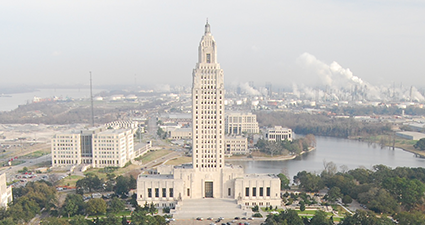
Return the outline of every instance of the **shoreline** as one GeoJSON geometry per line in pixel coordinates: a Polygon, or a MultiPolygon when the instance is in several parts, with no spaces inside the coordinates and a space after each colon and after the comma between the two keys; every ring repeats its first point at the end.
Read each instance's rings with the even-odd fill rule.
{"type": "MultiPolygon", "coordinates": [[[[421,151],[410,149],[408,149],[404,147],[398,146],[397,145],[393,147],[395,148],[397,148],[407,152],[411,153],[416,157],[425,158],[425,151],[421,151]]],[[[365,139],[361,137],[349,137],[346,139],[351,140],[355,140],[360,141],[365,143],[369,142],[379,144],[378,142],[370,141],[365,139]]],[[[391,148],[392,148],[392,146],[385,145],[386,147],[391,148]]]]}
{"type": "Polygon", "coordinates": [[[302,151],[300,154],[296,155],[279,156],[275,157],[254,157],[250,158],[246,157],[238,158],[228,158],[224,159],[228,162],[235,161],[283,161],[292,160],[298,157],[304,155],[302,154],[308,153],[312,151],[316,150],[316,147],[312,147],[307,151],[302,151]]]}

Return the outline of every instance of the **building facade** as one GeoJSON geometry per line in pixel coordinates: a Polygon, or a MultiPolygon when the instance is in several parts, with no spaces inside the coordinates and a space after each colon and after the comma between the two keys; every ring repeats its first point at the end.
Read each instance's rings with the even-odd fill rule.
{"type": "Polygon", "coordinates": [[[1,207],[7,208],[9,203],[13,201],[12,188],[12,186],[7,186],[6,173],[2,173],[0,176],[0,195],[1,199],[0,206],[1,207]]]}
{"type": "Polygon", "coordinates": [[[241,135],[244,133],[259,133],[259,126],[257,120],[256,115],[251,113],[229,112],[227,114],[226,112],[225,123],[225,130],[226,134],[233,135],[241,135]]]}
{"type": "Polygon", "coordinates": [[[249,154],[248,146],[248,142],[246,137],[238,136],[226,136],[225,141],[225,154],[226,156],[237,155],[244,155],[249,154]]]}
{"type": "MultiPolygon", "coordinates": [[[[132,129],[116,129],[94,128],[92,129],[77,131],[73,131],[56,134],[53,137],[51,141],[52,165],[54,167],[62,167],[82,164],[89,165],[94,168],[105,167],[123,167],[128,162],[139,156],[141,151],[134,150],[133,131],[132,129]]],[[[145,146],[139,147],[144,148],[145,146]]],[[[146,146],[151,146],[150,144],[146,146]]]]}
{"type": "Polygon", "coordinates": [[[281,126],[275,126],[275,127],[267,129],[267,131],[265,135],[266,140],[271,141],[281,141],[285,140],[292,141],[293,136],[292,134],[292,130],[289,128],[284,128],[281,126]]]}
{"type": "Polygon", "coordinates": [[[162,169],[160,171],[169,171],[168,174],[147,175],[143,174],[139,175],[137,183],[137,200],[139,205],[152,202],[158,207],[173,207],[186,199],[220,198],[235,199],[236,204],[245,205],[280,205],[280,179],[274,175],[245,175],[242,167],[225,164],[224,156],[226,148],[224,114],[224,78],[223,71],[217,61],[217,45],[211,33],[208,22],[205,26],[205,32],[198,47],[198,60],[192,74],[193,83],[192,94],[192,164],[177,166],[168,170],[162,169]],[[245,192],[247,187],[249,191],[245,192]]]}

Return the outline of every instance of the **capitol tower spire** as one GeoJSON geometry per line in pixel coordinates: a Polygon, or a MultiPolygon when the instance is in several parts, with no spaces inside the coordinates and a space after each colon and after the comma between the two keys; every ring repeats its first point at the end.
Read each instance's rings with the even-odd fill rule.
{"type": "Polygon", "coordinates": [[[217,61],[217,48],[216,43],[211,33],[210,25],[207,20],[205,27],[205,32],[200,42],[198,50],[198,61],[193,71],[192,102],[192,111],[193,129],[192,134],[193,168],[205,171],[216,171],[224,167],[224,80],[223,71],[217,61]]]}

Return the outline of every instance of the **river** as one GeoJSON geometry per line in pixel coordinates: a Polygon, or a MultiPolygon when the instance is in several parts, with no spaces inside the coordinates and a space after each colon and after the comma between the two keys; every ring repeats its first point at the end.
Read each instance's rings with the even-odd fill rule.
{"type": "MultiPolygon", "coordinates": [[[[51,98],[55,96],[63,99],[72,98],[76,99],[81,98],[90,98],[90,89],[86,89],[80,88],[82,89],[42,89],[32,92],[21,93],[13,94],[8,94],[4,96],[0,97],[0,111],[8,111],[16,109],[19,105],[23,105],[32,102],[34,97],[45,98],[51,98]]],[[[93,95],[102,91],[101,89],[93,89],[93,95]]]]}
{"type": "Polygon", "coordinates": [[[324,169],[323,162],[334,162],[341,172],[341,166],[346,166],[350,169],[354,169],[362,166],[371,169],[373,165],[382,164],[393,168],[398,167],[425,167],[425,159],[415,157],[412,153],[399,149],[392,150],[388,148],[381,149],[377,144],[370,144],[353,140],[324,137],[316,137],[317,145],[316,150],[309,152],[294,160],[280,161],[235,161],[230,163],[243,166],[246,173],[278,173],[283,172],[289,176],[291,181],[294,175],[303,170],[307,171],[320,173],[324,169]]]}

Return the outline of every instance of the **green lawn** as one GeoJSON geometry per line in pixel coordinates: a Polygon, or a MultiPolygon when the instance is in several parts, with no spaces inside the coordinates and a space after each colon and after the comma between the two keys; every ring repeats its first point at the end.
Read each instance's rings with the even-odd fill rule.
{"type": "Polygon", "coordinates": [[[46,152],[46,150],[40,151],[42,150],[37,151],[24,155],[24,157],[32,158],[36,158],[40,157],[44,155],[46,155],[50,153],[50,149],[49,148],[46,152]]]}
{"type": "Polygon", "coordinates": [[[151,151],[142,156],[138,161],[140,161],[141,160],[143,164],[145,164],[154,160],[162,157],[174,151],[166,150],[157,150],[155,151],[151,151]]]}
{"type": "Polygon", "coordinates": [[[85,177],[74,175],[70,175],[72,176],[68,176],[58,182],[58,185],[63,186],[69,186],[74,187],[76,186],[76,182],[81,179],[85,177]]]}

